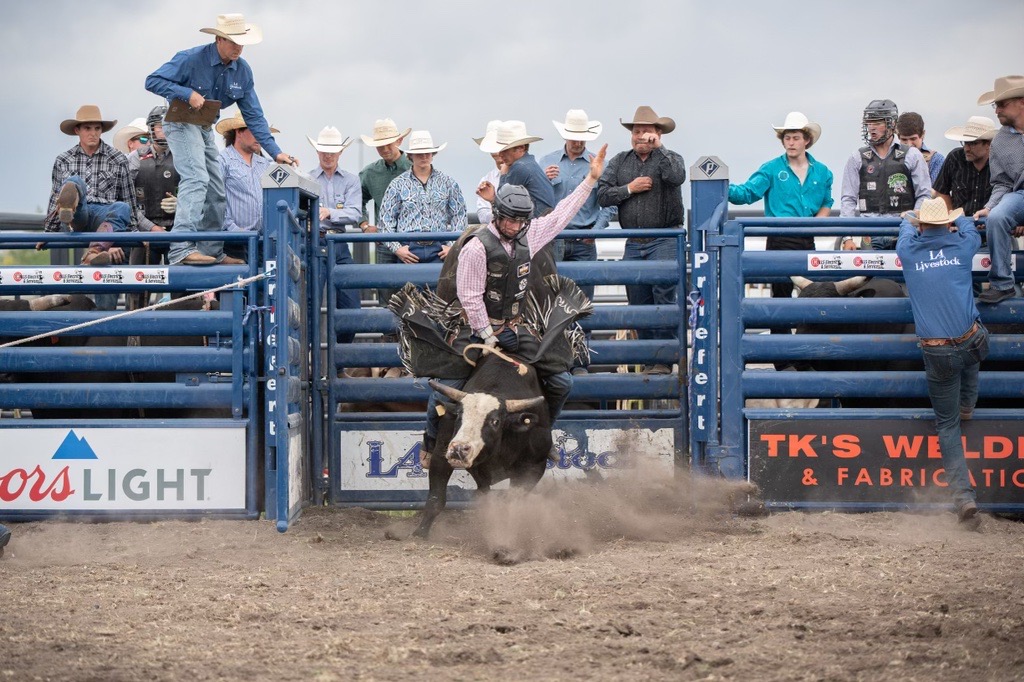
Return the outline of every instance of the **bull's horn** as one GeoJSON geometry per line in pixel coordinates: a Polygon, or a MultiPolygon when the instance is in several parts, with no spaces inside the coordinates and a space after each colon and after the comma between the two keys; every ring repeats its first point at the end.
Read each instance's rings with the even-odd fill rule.
{"type": "Polygon", "coordinates": [[[527,399],[510,399],[506,401],[506,410],[511,413],[524,411],[538,406],[546,400],[543,396],[536,396],[538,397],[527,399]]]}
{"type": "Polygon", "coordinates": [[[840,296],[844,296],[848,294],[863,285],[869,278],[865,276],[856,276],[835,283],[837,291],[840,296]]]}
{"type": "Polygon", "coordinates": [[[461,402],[468,394],[465,392],[446,385],[434,380],[429,380],[428,383],[431,387],[455,402],[461,402]]]}
{"type": "Polygon", "coordinates": [[[790,278],[793,284],[796,288],[801,290],[805,288],[813,282],[805,277],[797,276],[791,276],[790,278]]]}

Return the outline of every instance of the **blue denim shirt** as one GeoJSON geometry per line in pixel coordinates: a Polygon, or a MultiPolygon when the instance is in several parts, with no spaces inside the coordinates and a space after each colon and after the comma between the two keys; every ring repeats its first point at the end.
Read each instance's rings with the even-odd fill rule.
{"type": "Polygon", "coordinates": [[[275,158],[282,151],[272,136],[254,88],[254,80],[251,68],[245,60],[240,58],[225,65],[221,60],[215,42],[178,52],[174,57],[147,77],[145,83],[145,89],[170,101],[176,99],[188,101],[193,91],[208,99],[220,101],[223,109],[237,103],[242,116],[258,142],[275,158]]]}
{"type": "MultiPolygon", "coordinates": [[[[548,154],[541,158],[539,164],[542,170],[552,165],[559,166],[559,176],[549,181],[552,185],[556,204],[570,194],[587,177],[594,154],[588,150],[575,160],[570,159],[564,147],[548,154]]],[[[602,209],[598,204],[596,192],[592,192],[584,204],[570,222],[566,229],[579,229],[584,228],[603,229],[608,227],[613,211],[611,207],[602,209]]]]}
{"type": "Polygon", "coordinates": [[[507,184],[518,185],[525,187],[534,203],[534,218],[544,215],[552,210],[556,204],[554,191],[551,184],[533,155],[527,153],[512,164],[506,174],[502,177],[500,187],[507,184]]]}

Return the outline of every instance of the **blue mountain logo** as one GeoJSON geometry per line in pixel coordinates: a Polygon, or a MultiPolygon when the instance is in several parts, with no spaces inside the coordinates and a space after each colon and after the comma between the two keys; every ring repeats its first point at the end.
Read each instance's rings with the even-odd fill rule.
{"type": "Polygon", "coordinates": [[[88,443],[84,437],[80,438],[76,435],[74,431],[70,430],[62,443],[55,452],[51,459],[57,460],[82,459],[98,459],[96,454],[88,443]]]}

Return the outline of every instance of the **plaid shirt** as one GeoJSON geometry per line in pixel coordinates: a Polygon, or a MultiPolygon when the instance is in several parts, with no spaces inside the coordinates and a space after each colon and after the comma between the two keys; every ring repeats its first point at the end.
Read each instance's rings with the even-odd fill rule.
{"type": "MultiPolygon", "coordinates": [[[[477,333],[490,326],[490,321],[483,298],[486,282],[486,251],[479,239],[470,239],[459,252],[456,279],[458,298],[462,305],[471,328],[477,333]]],[[[527,242],[531,258],[542,248],[552,241],[570,222],[587,200],[595,184],[588,175],[571,194],[560,201],[551,212],[543,217],[532,219],[527,234],[527,242]]],[[[500,243],[511,258],[513,248],[511,242],[501,239],[500,243]]],[[[501,237],[492,221],[485,229],[501,237]]]]}
{"type": "Polygon", "coordinates": [[[83,200],[87,203],[109,204],[119,201],[128,203],[131,209],[132,221],[130,227],[137,230],[136,216],[138,212],[134,187],[129,171],[127,158],[120,152],[101,140],[99,149],[91,156],[86,155],[78,144],[56,158],[52,173],[52,189],[44,229],[49,232],[55,232],[61,229],[56,210],[56,201],[60,188],[69,177],[77,175],[83,179],[89,192],[83,200]]]}

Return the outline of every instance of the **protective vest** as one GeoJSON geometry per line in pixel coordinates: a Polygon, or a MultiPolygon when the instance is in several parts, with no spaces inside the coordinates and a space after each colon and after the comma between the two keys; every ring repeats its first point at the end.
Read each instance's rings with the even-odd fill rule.
{"type": "Polygon", "coordinates": [[[487,273],[484,294],[484,302],[489,317],[494,320],[510,320],[520,315],[525,305],[531,262],[529,248],[524,239],[513,241],[514,249],[513,255],[510,259],[498,237],[487,229],[480,229],[474,236],[479,239],[485,248],[487,273]]]}
{"type": "Polygon", "coordinates": [[[171,153],[167,152],[159,160],[153,155],[148,155],[140,160],[140,167],[135,180],[135,186],[137,201],[145,216],[154,223],[163,227],[172,227],[174,220],[174,214],[167,213],[160,208],[161,199],[165,199],[168,193],[176,196],[180,177],[174,166],[171,153]]]}
{"type": "Polygon", "coordinates": [[[915,205],[915,189],[910,171],[906,164],[907,149],[895,145],[892,151],[885,159],[881,159],[869,145],[859,150],[861,157],[859,196],[859,208],[861,213],[898,214],[913,209],[915,205]]]}

